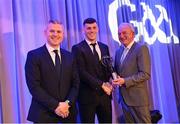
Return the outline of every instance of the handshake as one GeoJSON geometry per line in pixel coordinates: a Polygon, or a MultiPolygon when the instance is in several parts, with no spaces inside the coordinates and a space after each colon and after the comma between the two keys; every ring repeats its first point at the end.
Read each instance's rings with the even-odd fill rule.
{"type": "Polygon", "coordinates": [[[117,76],[117,78],[109,82],[104,82],[102,86],[102,88],[107,95],[110,95],[115,87],[119,86],[123,86],[121,85],[125,84],[125,82],[124,78],[122,78],[119,76],[117,76]],[[111,82],[111,83],[110,84],[110,82],[111,82]]]}

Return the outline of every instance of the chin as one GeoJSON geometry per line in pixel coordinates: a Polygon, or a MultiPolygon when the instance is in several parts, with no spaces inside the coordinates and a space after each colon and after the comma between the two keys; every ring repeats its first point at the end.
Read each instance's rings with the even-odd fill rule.
{"type": "Polygon", "coordinates": [[[94,38],[90,39],[90,41],[95,41],[96,39],[97,38],[94,38]]]}

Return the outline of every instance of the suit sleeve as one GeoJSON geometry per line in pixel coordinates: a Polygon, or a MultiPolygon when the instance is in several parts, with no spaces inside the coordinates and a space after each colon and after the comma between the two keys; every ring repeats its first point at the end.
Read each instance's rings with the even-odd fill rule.
{"type": "Polygon", "coordinates": [[[138,53],[137,54],[137,63],[138,73],[135,74],[131,76],[125,78],[125,84],[127,88],[133,86],[133,85],[137,85],[139,83],[145,82],[145,81],[150,79],[151,71],[150,55],[149,52],[148,47],[146,45],[142,45],[139,49],[138,53]]]}
{"type": "Polygon", "coordinates": [[[80,78],[81,80],[89,85],[94,89],[96,90],[100,90],[103,83],[104,82],[96,78],[92,75],[86,71],[86,67],[84,59],[82,52],[78,46],[73,46],[72,48],[72,52],[74,56],[76,59],[76,60],[78,67],[80,78]]]}
{"type": "Polygon", "coordinates": [[[52,111],[54,111],[58,105],[59,103],[56,99],[49,95],[41,86],[42,81],[41,78],[40,65],[39,67],[40,63],[38,61],[38,56],[32,52],[29,52],[27,56],[27,58],[25,66],[25,73],[27,85],[31,94],[32,94],[32,98],[37,101],[42,105],[45,107],[46,107],[52,111]]]}

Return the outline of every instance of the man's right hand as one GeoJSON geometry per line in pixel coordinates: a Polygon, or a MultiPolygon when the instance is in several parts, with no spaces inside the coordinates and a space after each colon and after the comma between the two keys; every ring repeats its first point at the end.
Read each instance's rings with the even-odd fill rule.
{"type": "Polygon", "coordinates": [[[65,118],[68,117],[69,113],[69,107],[70,107],[67,102],[59,102],[59,104],[55,110],[55,112],[57,115],[63,117],[61,118],[65,118]]]}
{"type": "Polygon", "coordinates": [[[112,92],[113,87],[112,86],[109,82],[104,83],[106,82],[104,82],[102,85],[102,88],[107,95],[110,95],[112,92]]]}
{"type": "Polygon", "coordinates": [[[113,85],[117,85],[121,86],[125,84],[125,81],[123,77],[122,79],[119,75],[117,78],[118,79],[113,80],[112,83],[113,85]]]}

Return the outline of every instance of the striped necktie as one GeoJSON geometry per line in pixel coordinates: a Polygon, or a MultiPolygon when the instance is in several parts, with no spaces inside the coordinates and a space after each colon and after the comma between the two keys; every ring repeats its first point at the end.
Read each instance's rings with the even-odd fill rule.
{"type": "Polygon", "coordinates": [[[121,64],[122,64],[129,50],[130,49],[126,47],[126,49],[125,47],[120,60],[121,64]]]}

